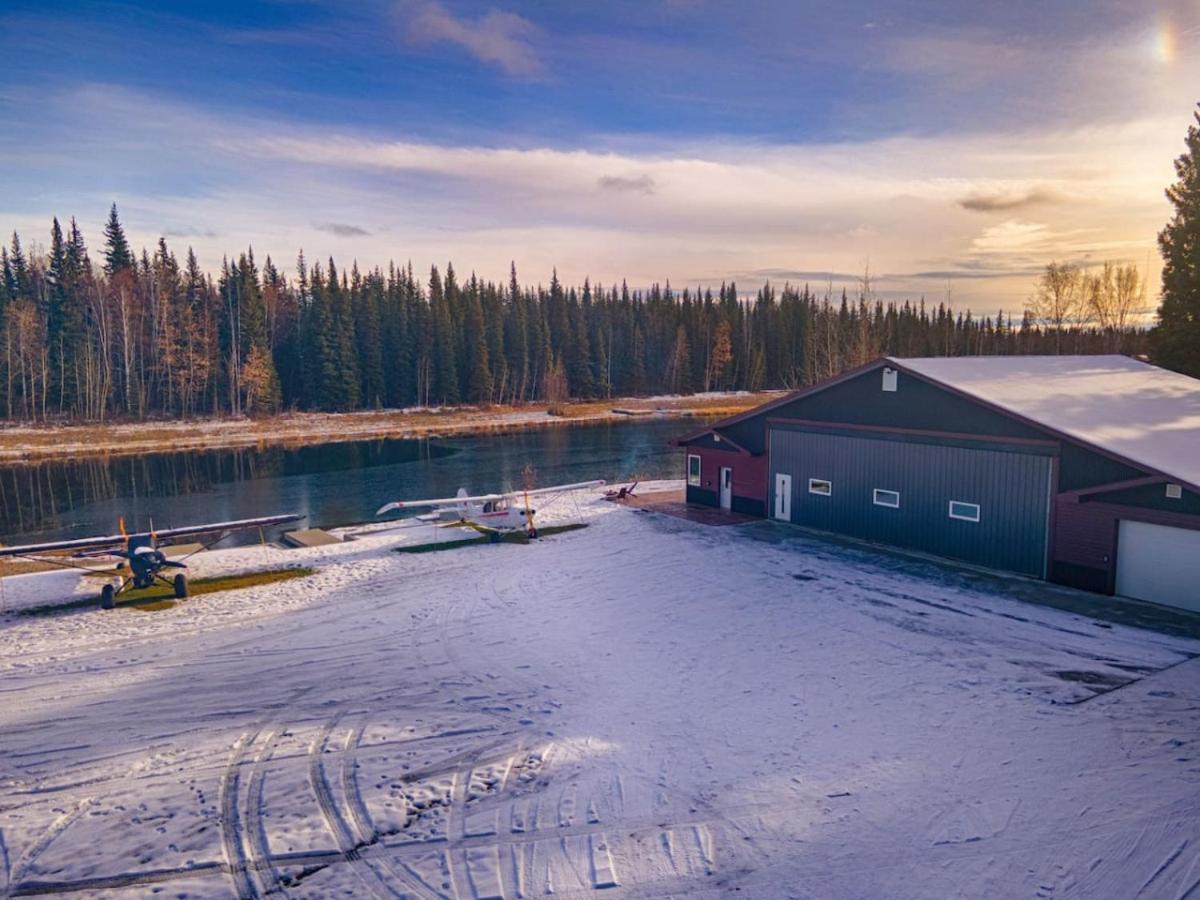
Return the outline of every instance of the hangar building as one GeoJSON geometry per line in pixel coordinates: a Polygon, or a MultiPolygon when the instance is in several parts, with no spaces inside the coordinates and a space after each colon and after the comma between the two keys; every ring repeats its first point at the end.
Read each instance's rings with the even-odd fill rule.
{"type": "Polygon", "coordinates": [[[1010,356],[1006,357],[884,358],[682,437],[675,442],[687,452],[687,501],[774,519],[1109,594],[1116,594],[1200,611],[1200,381],[1123,356],[1010,356]]]}

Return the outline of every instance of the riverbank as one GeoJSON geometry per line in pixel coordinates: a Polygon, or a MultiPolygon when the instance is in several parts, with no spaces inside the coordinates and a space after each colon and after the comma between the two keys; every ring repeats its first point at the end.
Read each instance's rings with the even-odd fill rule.
{"type": "Polygon", "coordinates": [[[561,416],[549,414],[545,405],[433,408],[332,413],[289,413],[260,418],[228,417],[185,420],[42,426],[17,425],[0,428],[0,462],[10,464],[95,455],[121,455],[246,447],[295,446],[387,438],[410,439],[495,433],[525,429],[625,420],[642,416],[679,417],[732,415],[763,403],[778,392],[738,392],[589,401],[569,404],[561,416]]]}

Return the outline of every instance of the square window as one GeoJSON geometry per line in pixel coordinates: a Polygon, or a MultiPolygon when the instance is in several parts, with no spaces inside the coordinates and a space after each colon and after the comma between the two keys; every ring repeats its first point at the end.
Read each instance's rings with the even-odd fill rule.
{"type": "Polygon", "coordinates": [[[897,491],[882,489],[874,489],[873,494],[873,505],[882,506],[892,508],[899,508],[900,504],[900,495],[897,491]]]}
{"type": "Polygon", "coordinates": [[[958,501],[950,501],[949,506],[949,518],[971,522],[980,522],[980,506],[977,504],[958,501]]]}
{"type": "Polygon", "coordinates": [[[832,491],[832,486],[830,481],[821,479],[810,478],[808,482],[808,489],[809,493],[824,496],[830,496],[832,491]]]}
{"type": "Polygon", "coordinates": [[[700,486],[701,482],[701,457],[698,455],[687,455],[688,464],[687,483],[691,486],[700,486]]]}
{"type": "Polygon", "coordinates": [[[1167,483],[1165,491],[1165,496],[1169,499],[1182,499],[1182,489],[1181,485],[1173,483],[1167,483]]]}

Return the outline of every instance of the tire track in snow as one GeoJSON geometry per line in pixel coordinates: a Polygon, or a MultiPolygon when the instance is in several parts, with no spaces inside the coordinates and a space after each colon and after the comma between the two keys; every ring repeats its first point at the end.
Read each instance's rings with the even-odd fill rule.
{"type": "Polygon", "coordinates": [[[269,730],[263,738],[262,745],[254,759],[246,793],[244,833],[246,837],[246,844],[248,868],[261,883],[265,893],[271,892],[278,884],[278,876],[271,858],[263,813],[264,797],[264,784],[267,765],[272,757],[276,742],[277,731],[269,730]]]}
{"type": "Polygon", "coordinates": [[[219,784],[220,822],[221,836],[227,868],[232,880],[236,896],[241,900],[257,900],[259,893],[248,868],[248,857],[244,831],[239,812],[240,767],[246,750],[257,738],[258,731],[246,731],[238,738],[233,747],[230,758],[219,784]]]}
{"type": "Polygon", "coordinates": [[[336,719],[325,724],[318,732],[310,745],[309,758],[310,784],[325,822],[339,850],[347,861],[358,858],[356,842],[344,816],[338,808],[327,778],[322,756],[326,753],[330,736],[336,724],[336,719]]]}
{"type": "Polygon", "coordinates": [[[24,881],[25,872],[73,822],[81,816],[94,802],[89,796],[78,802],[74,809],[64,812],[55,819],[37,841],[24,851],[11,868],[10,883],[15,892],[19,891],[24,881]]]}
{"type": "Polygon", "coordinates": [[[360,849],[360,844],[348,823],[354,819],[353,811],[339,808],[327,776],[324,758],[328,751],[331,736],[341,717],[336,716],[321,727],[311,742],[309,752],[309,782],[327,829],[335,841],[341,861],[347,863],[367,892],[376,897],[399,897],[403,895],[396,891],[387,877],[379,872],[376,860],[364,861],[360,849]]]}

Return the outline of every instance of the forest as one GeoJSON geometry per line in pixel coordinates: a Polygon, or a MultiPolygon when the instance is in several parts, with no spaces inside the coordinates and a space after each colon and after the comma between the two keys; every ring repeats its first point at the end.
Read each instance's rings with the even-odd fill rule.
{"type": "Polygon", "coordinates": [[[523,284],[514,266],[506,284],[461,276],[451,264],[416,275],[411,264],[366,270],[299,258],[288,278],[269,257],[259,262],[249,249],[211,274],[203,271],[190,248],[181,262],[163,238],[152,251],[133,251],[113,205],[95,262],[74,219],[64,230],[55,218],[46,252],[27,254],[17,233],[0,252],[0,324],[2,334],[0,416],[25,421],[91,421],[231,414],[258,415],[286,409],[333,411],[421,406],[547,402],[553,409],[569,399],[805,386],[883,354],[906,356],[990,354],[1146,352],[1147,332],[1128,323],[1139,279],[1136,270],[1106,267],[1102,274],[1046,271],[1031,309],[1017,321],[1003,313],[982,317],[923,302],[884,302],[874,297],[867,280],[855,295],[814,292],[804,285],[764,286],[750,297],[730,282],[715,289],[672,289],[668,283],[637,291],[621,285],[563,285],[554,272],[546,286],[523,284]],[[1084,300],[1123,289],[1126,307],[1106,317],[1080,313],[1101,308],[1084,300]]]}

